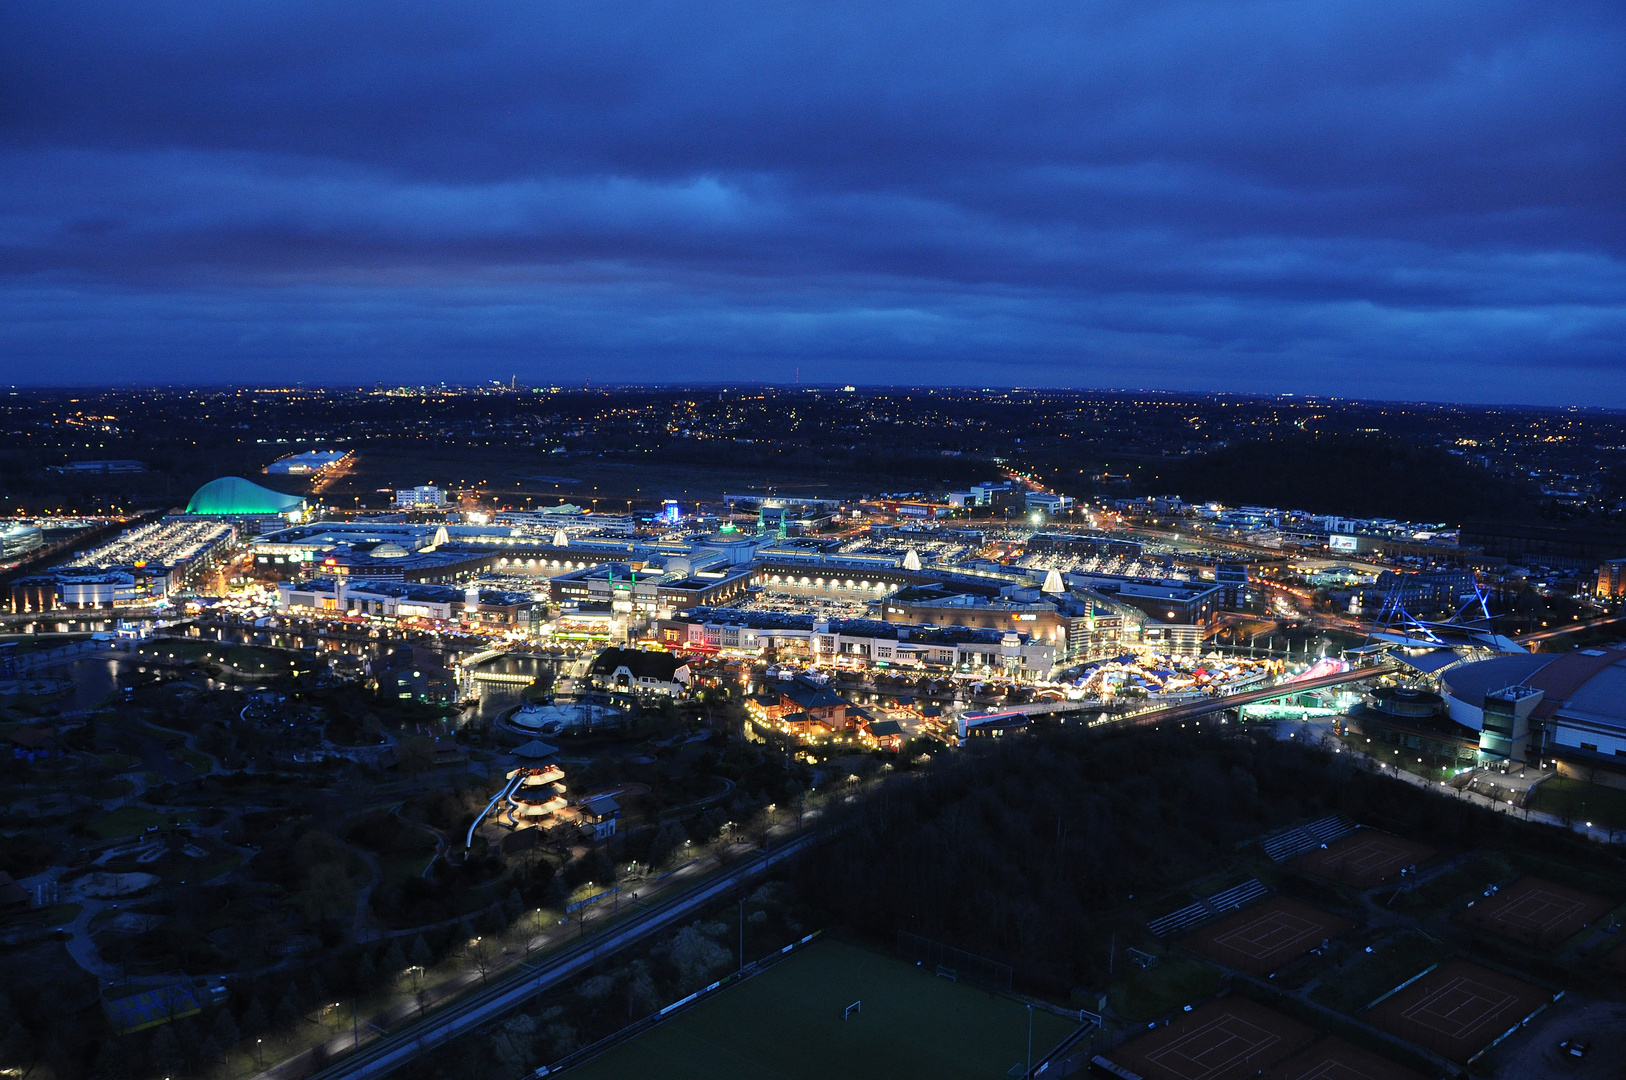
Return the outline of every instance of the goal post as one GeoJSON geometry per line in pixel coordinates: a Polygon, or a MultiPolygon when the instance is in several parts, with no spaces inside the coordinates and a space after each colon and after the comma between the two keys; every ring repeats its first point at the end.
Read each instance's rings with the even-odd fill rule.
{"type": "Polygon", "coordinates": [[[843,1017],[844,1021],[851,1018],[853,1015],[861,1013],[861,1006],[862,1004],[861,999],[852,1003],[845,1008],[843,1017]]]}

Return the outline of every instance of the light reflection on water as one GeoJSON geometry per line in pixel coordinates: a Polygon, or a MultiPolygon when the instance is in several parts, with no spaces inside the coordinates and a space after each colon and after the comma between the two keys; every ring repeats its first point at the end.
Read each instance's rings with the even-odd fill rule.
{"type": "MultiPolygon", "coordinates": [[[[73,684],[72,697],[61,706],[66,711],[82,711],[97,708],[119,689],[121,675],[141,670],[145,666],[128,660],[104,657],[89,657],[73,661],[54,673],[69,678],[73,684]]],[[[461,713],[458,723],[494,721],[502,712],[522,703],[525,683],[495,682],[476,679],[472,683],[473,704],[461,713]]],[[[312,637],[307,644],[302,635],[260,631],[247,633],[205,634],[210,641],[224,637],[228,643],[241,643],[246,635],[255,644],[294,646],[304,644],[360,655],[377,655],[385,650],[379,646],[396,647],[400,642],[346,642],[312,637]]],[[[482,663],[480,671],[523,676],[550,686],[555,677],[557,662],[546,658],[503,656],[482,663]]],[[[211,679],[202,679],[209,690],[225,689],[229,684],[211,679]]],[[[439,654],[448,669],[455,667],[456,655],[439,654]]],[[[201,678],[201,673],[194,671],[187,673],[193,682],[201,678]]]]}

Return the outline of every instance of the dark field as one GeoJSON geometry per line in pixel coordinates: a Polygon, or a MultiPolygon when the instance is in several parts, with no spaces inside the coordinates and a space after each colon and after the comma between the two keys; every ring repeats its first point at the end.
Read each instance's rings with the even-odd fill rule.
{"type": "MultiPolygon", "coordinates": [[[[624,1045],[569,1072],[582,1080],[659,1077],[663,1080],[804,1080],[931,1077],[935,1080],[976,1080],[1003,1075],[1012,1065],[1026,1061],[1029,1011],[1021,1004],[962,983],[934,977],[927,969],[838,942],[825,940],[624,1045]],[[862,1011],[844,1021],[844,1007],[861,999],[862,1011]]],[[[1035,1061],[1076,1027],[1052,1013],[1032,1011],[1035,1061]]]]}

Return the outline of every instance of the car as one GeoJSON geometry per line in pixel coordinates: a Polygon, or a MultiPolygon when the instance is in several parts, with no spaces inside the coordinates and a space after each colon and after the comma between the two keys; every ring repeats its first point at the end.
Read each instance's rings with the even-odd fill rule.
{"type": "Polygon", "coordinates": [[[1566,1039],[1557,1044],[1560,1052],[1572,1058],[1584,1058],[1591,1049],[1591,1044],[1585,1041],[1573,1039],[1566,1039]]]}

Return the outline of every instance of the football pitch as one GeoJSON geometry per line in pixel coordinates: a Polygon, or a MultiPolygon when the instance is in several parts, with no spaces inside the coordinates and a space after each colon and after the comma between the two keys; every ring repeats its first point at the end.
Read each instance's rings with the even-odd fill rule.
{"type": "MultiPolygon", "coordinates": [[[[628,1080],[645,1076],[665,1080],[828,1080],[832,1077],[894,1080],[901,1076],[929,1076],[937,1080],[996,1080],[1027,1059],[1028,1011],[1023,1005],[972,986],[937,977],[909,963],[834,941],[822,941],[630,1042],[568,1072],[572,1080],[628,1080]],[[862,1000],[862,1011],[843,1021],[845,1007],[862,1000]]],[[[1032,1017],[1035,1061],[1077,1026],[1060,1016],[1034,1009],[1032,1017]]]]}

